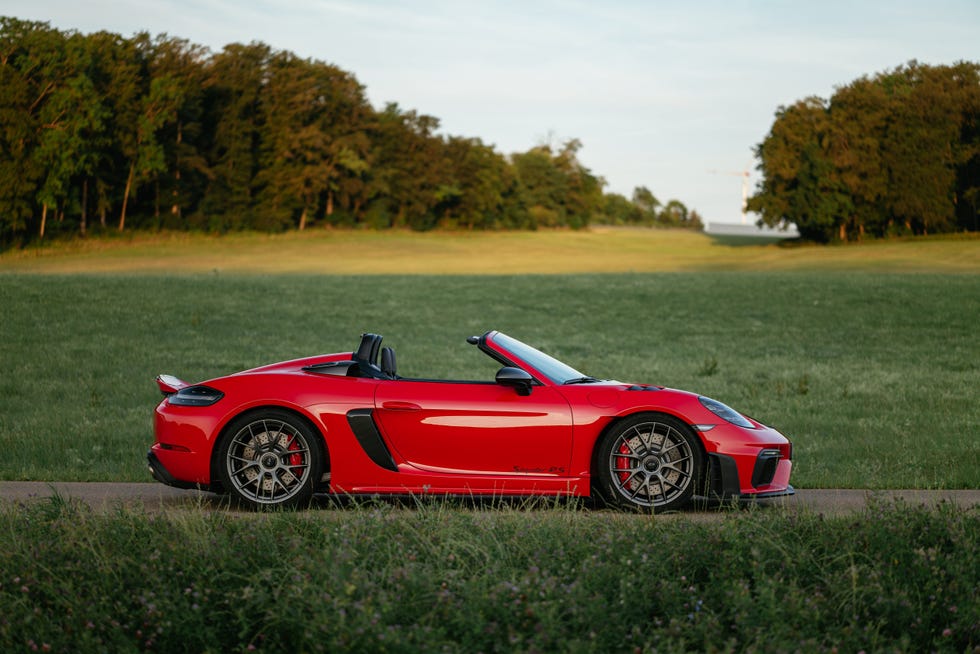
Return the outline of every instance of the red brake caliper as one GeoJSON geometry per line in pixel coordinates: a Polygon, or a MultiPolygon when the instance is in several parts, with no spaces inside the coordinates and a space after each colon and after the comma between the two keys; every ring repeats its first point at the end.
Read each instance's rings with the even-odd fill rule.
{"type": "MultiPolygon", "coordinates": [[[[302,465],[303,461],[301,453],[296,453],[289,456],[289,465],[298,467],[302,465]]],[[[295,451],[300,450],[300,446],[294,440],[289,447],[289,451],[295,451]]],[[[299,480],[300,477],[300,472],[294,469],[292,472],[299,480]]]]}
{"type": "MultiPolygon", "coordinates": [[[[615,466],[618,470],[622,470],[630,468],[630,459],[626,457],[617,457],[615,460],[615,466]]],[[[623,484],[630,478],[630,473],[626,471],[622,471],[617,473],[621,484],[623,484]]],[[[623,442],[618,449],[618,454],[629,454],[630,451],[625,442],[623,442]]]]}

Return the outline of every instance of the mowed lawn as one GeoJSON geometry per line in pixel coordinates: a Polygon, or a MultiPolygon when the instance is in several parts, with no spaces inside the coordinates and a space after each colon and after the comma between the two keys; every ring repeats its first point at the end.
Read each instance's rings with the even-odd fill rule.
{"type": "MultiPolygon", "coordinates": [[[[453,378],[492,375],[492,369],[464,339],[492,328],[509,332],[598,377],[655,383],[706,393],[780,429],[795,441],[795,484],[801,487],[980,488],[980,346],[975,336],[980,307],[980,275],[970,266],[980,241],[961,240],[882,244],[861,248],[868,270],[781,270],[757,263],[755,271],[631,273],[515,274],[502,264],[494,274],[274,274],[277,255],[300,258],[300,240],[250,236],[239,239],[187,239],[208,261],[176,275],[153,269],[155,247],[177,248],[174,242],[71,246],[41,253],[27,272],[0,274],[0,448],[0,479],[147,481],[143,456],[151,443],[152,411],[159,397],[152,379],[162,371],[197,381],[274,361],[316,353],[351,350],[364,330],[382,333],[398,352],[401,374],[453,378]],[[875,257],[901,248],[885,268],[892,270],[903,257],[916,260],[912,269],[934,272],[876,272],[875,257]],[[239,264],[259,251],[266,263],[246,272],[239,264]],[[58,266],[81,265],[84,258],[89,265],[67,275],[58,266]],[[131,261],[121,272],[107,272],[121,260],[131,261]]],[[[535,234],[425,235],[412,255],[417,270],[437,271],[442,253],[429,251],[439,239],[485,241],[485,255],[473,254],[473,269],[488,273],[499,239],[535,239],[535,234]]],[[[753,257],[838,257],[849,248],[794,249],[750,246],[753,257]]],[[[384,253],[411,248],[411,235],[347,234],[361,248],[372,239],[384,253]]],[[[694,257],[682,248],[692,234],[663,233],[666,239],[649,257],[694,257]]],[[[388,254],[371,257],[362,250],[366,262],[390,269],[388,254]]],[[[709,268],[714,246],[702,244],[702,266],[709,268]]],[[[3,261],[21,264],[30,260],[23,252],[3,261]]],[[[570,242],[599,235],[566,233],[570,242]]],[[[622,264],[606,250],[610,270],[622,264]]],[[[618,244],[624,232],[609,233],[618,244]]]]}

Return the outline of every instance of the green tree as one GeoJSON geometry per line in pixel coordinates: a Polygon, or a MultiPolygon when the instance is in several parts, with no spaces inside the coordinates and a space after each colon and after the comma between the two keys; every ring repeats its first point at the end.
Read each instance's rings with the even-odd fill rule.
{"type": "Polygon", "coordinates": [[[669,226],[684,226],[688,222],[689,214],[688,209],[684,203],[675,199],[671,199],[664,206],[657,219],[663,224],[669,226]]]}
{"type": "Polygon", "coordinates": [[[256,179],[260,168],[260,146],[265,124],[261,98],[266,81],[271,49],[263,43],[229,44],[206,64],[207,82],[205,90],[202,146],[209,166],[209,182],[201,202],[202,213],[209,227],[224,230],[234,227],[254,226],[259,185],[256,179]]]}
{"type": "Polygon", "coordinates": [[[93,199],[101,228],[107,228],[107,215],[122,203],[122,190],[126,180],[127,164],[119,147],[120,139],[131,130],[130,124],[136,119],[134,109],[138,88],[137,79],[139,72],[134,49],[131,42],[116,34],[105,32],[98,32],[84,37],[83,45],[88,66],[87,75],[92,84],[95,96],[89,100],[98,99],[97,111],[101,121],[100,128],[89,133],[86,138],[86,156],[80,167],[81,198],[79,203],[82,229],[86,227],[89,206],[93,199]]]}
{"type": "Polygon", "coordinates": [[[371,225],[377,227],[409,227],[422,230],[435,227],[439,218],[435,208],[446,191],[441,194],[439,190],[449,179],[444,171],[446,165],[442,141],[434,134],[440,122],[434,117],[418,113],[414,110],[404,111],[395,103],[389,103],[375,118],[368,130],[371,142],[366,192],[368,203],[365,216],[371,225]]]}
{"type": "Polygon", "coordinates": [[[781,226],[787,222],[795,222],[803,238],[819,241],[829,241],[846,235],[845,227],[847,218],[851,211],[849,196],[835,175],[835,169],[825,148],[828,141],[830,126],[826,104],[822,99],[812,97],[777,111],[777,119],[765,140],[756,149],[763,177],[760,190],[748,200],[748,209],[762,214],[762,222],[770,226],[781,226]]]}
{"type": "MultiPolygon", "coordinates": [[[[72,33],[59,44],[58,52],[49,53],[47,78],[52,86],[49,95],[39,111],[40,129],[35,157],[38,167],[44,171],[37,197],[42,207],[40,237],[44,236],[49,208],[62,207],[59,215],[63,221],[65,206],[79,176],[89,173],[98,157],[96,150],[107,114],[101,102],[101,98],[89,75],[91,64],[84,37],[72,33]]],[[[84,212],[83,207],[78,203],[78,211],[84,212]]]]}
{"type": "Polygon", "coordinates": [[[704,224],[701,215],[697,211],[692,209],[689,213],[687,221],[684,226],[695,230],[704,230],[704,224]]]}
{"type": "Polygon", "coordinates": [[[193,210],[202,193],[210,174],[210,168],[201,150],[200,138],[202,130],[204,95],[209,81],[206,68],[208,50],[184,40],[161,35],[153,39],[152,54],[148,61],[147,72],[151,79],[160,80],[169,87],[170,101],[162,104],[162,111],[167,112],[161,119],[156,138],[163,154],[163,166],[155,169],[153,179],[155,187],[153,211],[157,224],[161,224],[161,205],[165,205],[171,226],[182,227],[182,217],[188,209],[193,210]]]}
{"type": "Polygon", "coordinates": [[[313,111],[317,92],[310,80],[310,64],[287,52],[276,52],[270,57],[264,88],[260,97],[261,111],[265,121],[261,139],[260,170],[256,179],[262,184],[261,213],[264,217],[263,226],[280,230],[293,225],[297,216],[299,229],[304,228],[310,208],[325,189],[327,168],[324,161],[329,144],[328,135],[324,133],[313,111]]]}
{"type": "Polygon", "coordinates": [[[532,228],[541,227],[570,226],[574,228],[587,227],[593,215],[601,212],[604,204],[602,193],[603,180],[595,176],[579,162],[577,155],[582,143],[575,138],[566,142],[556,154],[549,145],[540,145],[524,153],[512,155],[511,160],[517,174],[521,199],[528,212],[528,226],[532,228]]]}
{"type": "Polygon", "coordinates": [[[363,87],[354,76],[334,66],[317,61],[314,70],[319,95],[317,101],[316,116],[322,131],[327,135],[328,143],[324,154],[326,195],[323,212],[328,222],[333,222],[335,207],[340,206],[348,213],[356,213],[364,201],[365,177],[369,167],[370,144],[366,131],[366,126],[373,112],[366,100],[363,87]]]}
{"type": "Polygon", "coordinates": [[[0,17],[0,244],[44,237],[54,223],[60,232],[87,231],[92,209],[105,229],[109,213],[118,215],[117,230],[129,227],[302,229],[313,223],[430,229],[438,226],[468,228],[584,227],[595,219],[627,223],[645,222],[659,205],[646,188],[639,188],[633,204],[620,196],[603,194],[604,181],[585,167],[577,157],[582,144],[574,138],[556,148],[546,145],[507,158],[476,138],[438,135],[439,119],[391,104],[377,112],[369,106],[355,77],[337,67],[258,44],[231,44],[216,54],[182,39],[142,32],[129,38],[104,31],[86,35],[55,30],[47,24],[0,17]]]}
{"type": "Polygon", "coordinates": [[[643,212],[635,203],[631,201],[621,194],[615,193],[608,193],[604,195],[602,207],[597,222],[615,225],[634,225],[642,222],[643,212]]]}
{"type": "Polygon", "coordinates": [[[950,83],[960,101],[960,138],[956,148],[955,158],[957,169],[956,194],[954,200],[956,206],[957,224],[959,228],[974,231],[980,231],[980,64],[960,62],[950,68],[950,83]]]}
{"type": "Polygon", "coordinates": [[[265,211],[278,216],[283,225],[291,223],[294,214],[298,213],[298,228],[303,229],[323,203],[323,214],[332,217],[338,197],[350,203],[353,187],[345,183],[347,177],[361,175],[366,169],[367,142],[359,129],[367,110],[362,88],[353,77],[334,67],[321,62],[299,59],[288,52],[274,54],[270,62],[268,81],[262,100],[265,123],[261,179],[265,185],[265,211]]]}
{"type": "Polygon", "coordinates": [[[107,61],[113,58],[119,45],[119,38],[104,31],[86,36],[72,35],[71,42],[80,52],[78,56],[84,66],[84,91],[77,99],[77,110],[86,124],[84,131],[80,136],[81,146],[75,150],[76,166],[74,182],[80,233],[85,236],[88,228],[91,198],[95,198],[102,228],[106,226],[106,215],[109,203],[107,191],[110,181],[102,176],[108,170],[107,163],[113,158],[111,130],[113,115],[108,99],[109,78],[107,61]]]}
{"type": "Polygon", "coordinates": [[[877,82],[883,85],[892,100],[889,104],[889,129],[880,146],[884,165],[890,175],[885,207],[891,218],[905,225],[909,231],[919,233],[938,230],[943,222],[953,217],[951,194],[953,190],[955,171],[952,159],[951,141],[958,138],[958,121],[950,119],[952,100],[923,86],[923,75],[929,73],[914,65],[879,77],[877,82]]]}
{"type": "Polygon", "coordinates": [[[0,234],[5,242],[25,235],[33,219],[38,191],[44,172],[35,154],[40,126],[40,112],[52,90],[53,84],[45,76],[44,69],[53,47],[51,43],[61,37],[47,23],[31,22],[5,17],[0,19],[0,230],[0,234]]]}
{"type": "Polygon", "coordinates": [[[642,222],[651,222],[656,215],[658,210],[662,205],[652,192],[645,186],[639,186],[634,188],[632,196],[632,202],[640,211],[642,215],[642,222]]]}
{"type": "Polygon", "coordinates": [[[567,179],[560,169],[556,166],[550,146],[542,145],[533,148],[524,153],[512,155],[511,160],[518,178],[520,199],[527,212],[528,219],[527,224],[521,226],[535,229],[539,227],[552,227],[565,224],[565,199],[568,194],[567,179]]]}
{"type": "Polygon", "coordinates": [[[170,70],[153,66],[153,60],[156,56],[155,45],[145,32],[134,37],[136,75],[132,78],[135,94],[135,115],[130,115],[131,120],[120,132],[120,144],[122,153],[129,163],[128,172],[123,194],[118,229],[123,232],[125,226],[128,200],[141,184],[167,169],[164,146],[160,138],[160,133],[164,126],[177,120],[177,111],[182,99],[182,83],[179,76],[170,70]]]}
{"type": "Polygon", "coordinates": [[[883,86],[867,78],[862,78],[837,91],[828,106],[829,124],[826,144],[827,156],[849,198],[852,209],[851,215],[841,222],[837,236],[843,241],[848,232],[860,238],[867,231],[874,235],[882,235],[887,229],[887,213],[885,205],[889,183],[888,169],[884,164],[881,145],[886,139],[890,119],[890,100],[883,86]]]}
{"type": "Polygon", "coordinates": [[[506,220],[511,212],[510,202],[516,190],[516,180],[505,159],[491,147],[484,144],[478,139],[451,137],[445,141],[445,156],[450,183],[441,185],[436,192],[437,205],[435,209],[441,216],[442,226],[488,229],[496,227],[506,220]]]}
{"type": "Polygon", "coordinates": [[[980,109],[980,65],[962,62],[952,66],[924,66],[914,62],[871,78],[863,77],[837,90],[829,102],[814,97],[779,110],[769,134],[756,150],[764,177],[750,203],[750,209],[759,212],[764,224],[796,223],[805,238],[822,241],[843,240],[901,232],[920,234],[951,231],[959,228],[976,229],[978,189],[980,185],[980,140],[977,133],[980,109]]]}
{"type": "Polygon", "coordinates": [[[593,175],[590,170],[580,163],[577,155],[582,146],[581,142],[577,139],[571,139],[565,143],[555,158],[556,163],[567,179],[567,196],[565,200],[566,216],[567,225],[576,228],[587,227],[592,218],[593,214],[599,211],[602,205],[602,188],[605,184],[604,180],[593,175]]]}

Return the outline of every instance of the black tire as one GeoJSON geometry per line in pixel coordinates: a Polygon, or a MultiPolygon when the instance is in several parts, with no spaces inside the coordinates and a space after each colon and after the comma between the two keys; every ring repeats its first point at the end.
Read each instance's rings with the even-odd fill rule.
{"type": "Polygon", "coordinates": [[[266,409],[241,415],[229,424],[219,445],[217,467],[223,488],[243,503],[253,508],[292,507],[310,501],[317,480],[322,476],[323,460],[320,438],[306,422],[295,415],[282,410],[266,409]]]}
{"type": "Polygon", "coordinates": [[[595,470],[598,489],[603,498],[613,506],[657,512],[677,510],[689,504],[703,474],[703,457],[697,437],[689,427],[678,419],[662,414],[638,414],[614,424],[604,436],[596,451],[595,470]]]}

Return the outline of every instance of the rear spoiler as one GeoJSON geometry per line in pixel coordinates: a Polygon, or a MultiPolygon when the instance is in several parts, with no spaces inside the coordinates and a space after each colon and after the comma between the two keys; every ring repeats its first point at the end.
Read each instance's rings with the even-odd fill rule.
{"type": "Polygon", "coordinates": [[[155,380],[161,392],[166,396],[168,396],[176,393],[182,389],[190,386],[190,384],[172,375],[166,374],[160,374],[155,380]]]}

